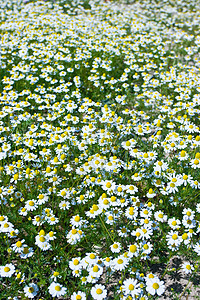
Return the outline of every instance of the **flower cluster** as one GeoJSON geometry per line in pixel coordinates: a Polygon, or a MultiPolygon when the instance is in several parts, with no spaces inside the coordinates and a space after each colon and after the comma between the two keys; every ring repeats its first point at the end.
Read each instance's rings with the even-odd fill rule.
{"type": "Polygon", "coordinates": [[[131,5],[109,2],[85,1],[68,4],[63,1],[35,1],[26,3],[8,0],[0,4],[1,19],[0,28],[3,33],[1,39],[0,136],[0,239],[2,259],[0,267],[0,282],[3,286],[2,299],[21,299],[25,297],[39,299],[51,299],[55,297],[74,300],[100,299],[153,299],[165,294],[165,273],[152,272],[153,262],[157,259],[166,264],[174,256],[184,257],[185,261],[180,268],[187,274],[195,274],[197,267],[195,260],[200,254],[200,122],[200,82],[198,53],[200,49],[200,37],[197,29],[199,20],[194,1],[180,0],[178,7],[170,1],[136,1],[131,5]]]}

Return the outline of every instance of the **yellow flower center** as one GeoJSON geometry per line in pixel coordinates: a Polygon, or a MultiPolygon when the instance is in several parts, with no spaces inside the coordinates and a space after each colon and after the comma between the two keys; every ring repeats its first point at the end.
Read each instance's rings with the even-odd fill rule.
{"type": "Polygon", "coordinates": [[[129,248],[130,252],[135,253],[137,250],[137,246],[135,245],[131,245],[129,248]]]}
{"type": "Polygon", "coordinates": [[[186,234],[185,232],[182,236],[182,239],[185,240],[188,238],[187,232],[186,234]]]}
{"type": "Polygon", "coordinates": [[[172,237],[173,240],[176,240],[178,238],[177,234],[173,234],[172,237]]]}
{"type": "Polygon", "coordinates": [[[94,204],[92,207],[93,210],[96,211],[100,208],[98,206],[94,204]]]}
{"type": "Polygon", "coordinates": [[[93,272],[98,272],[99,270],[99,268],[96,264],[93,268],[93,272]]]}
{"type": "Polygon", "coordinates": [[[143,248],[146,250],[150,247],[146,244],[144,244],[143,248]]]}
{"type": "Polygon", "coordinates": [[[152,287],[153,287],[153,289],[157,290],[159,288],[159,284],[158,283],[154,283],[152,287]]]}
{"type": "Polygon", "coordinates": [[[45,237],[42,236],[38,239],[42,242],[45,242],[46,238],[45,240],[45,237]]]}
{"type": "Polygon", "coordinates": [[[134,290],[134,285],[132,284],[130,284],[128,288],[130,289],[128,290],[132,290],[130,291],[134,290]]]}
{"type": "Polygon", "coordinates": [[[96,290],[97,295],[98,294],[102,294],[103,292],[103,290],[99,288],[99,289],[96,290]]]}
{"type": "Polygon", "coordinates": [[[79,264],[79,260],[77,259],[76,258],[73,262],[74,265],[78,265],[79,264]]]}
{"type": "Polygon", "coordinates": [[[10,270],[10,268],[9,267],[5,267],[4,270],[5,272],[9,272],[10,270]]]}
{"type": "Polygon", "coordinates": [[[17,241],[19,242],[16,242],[16,245],[19,249],[22,245],[21,241],[17,241]]]}
{"type": "Polygon", "coordinates": [[[118,259],[117,262],[118,264],[122,264],[123,262],[123,260],[122,259],[118,259]]]}
{"type": "Polygon", "coordinates": [[[55,290],[58,291],[62,290],[61,289],[61,288],[58,284],[56,287],[55,285],[55,290]]]}
{"type": "Polygon", "coordinates": [[[75,222],[79,222],[80,221],[80,217],[79,216],[75,216],[74,220],[75,222]]]}
{"type": "Polygon", "coordinates": [[[28,293],[33,293],[34,292],[34,288],[33,287],[29,287],[28,291],[30,292],[28,293]]]}

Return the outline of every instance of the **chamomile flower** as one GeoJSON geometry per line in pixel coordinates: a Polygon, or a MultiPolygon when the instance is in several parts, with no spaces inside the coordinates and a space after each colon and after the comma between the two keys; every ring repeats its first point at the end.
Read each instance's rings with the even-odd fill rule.
{"type": "Polygon", "coordinates": [[[39,290],[38,286],[36,284],[32,283],[24,287],[24,293],[26,297],[30,298],[34,298],[37,294],[39,290]]]}
{"type": "Polygon", "coordinates": [[[116,242],[110,246],[111,251],[114,253],[119,253],[121,250],[121,244],[118,242],[116,242]]]}
{"type": "Polygon", "coordinates": [[[0,276],[3,277],[10,277],[14,274],[15,270],[15,266],[13,264],[9,263],[4,266],[0,266],[0,276]]]}
{"type": "Polygon", "coordinates": [[[156,194],[153,190],[154,189],[150,188],[146,196],[149,198],[153,198],[157,195],[156,194]]]}
{"type": "Polygon", "coordinates": [[[154,215],[156,220],[162,223],[167,221],[167,215],[166,215],[160,210],[156,212],[155,213],[154,215]]]}
{"type": "Polygon", "coordinates": [[[178,229],[179,228],[181,223],[180,220],[176,219],[175,217],[168,219],[168,223],[171,228],[174,229],[178,229]]]}
{"type": "Polygon", "coordinates": [[[184,263],[183,263],[181,268],[182,268],[183,271],[187,274],[191,274],[192,273],[194,269],[193,265],[187,262],[186,262],[184,263]]]}
{"type": "Polygon", "coordinates": [[[129,262],[128,258],[126,257],[123,256],[125,255],[120,255],[119,257],[115,258],[112,262],[112,269],[119,271],[121,271],[125,269],[129,262]]]}
{"type": "Polygon", "coordinates": [[[123,283],[122,288],[123,294],[127,295],[125,296],[131,295],[129,296],[136,298],[134,297],[139,295],[141,291],[140,286],[140,284],[137,279],[128,278],[130,279],[126,279],[123,283]]]}
{"type": "Polygon", "coordinates": [[[67,291],[67,288],[64,287],[60,284],[56,282],[52,282],[50,286],[48,288],[49,292],[52,297],[59,297],[65,295],[67,291]]]}
{"type": "Polygon", "coordinates": [[[92,297],[96,300],[100,300],[105,299],[107,295],[107,291],[105,287],[101,284],[96,284],[96,285],[92,287],[91,292],[92,297]]]}
{"type": "Polygon", "coordinates": [[[90,270],[88,267],[89,275],[97,278],[101,276],[103,272],[103,267],[99,266],[101,265],[96,264],[92,266],[91,266],[90,270]]]}
{"type": "Polygon", "coordinates": [[[86,300],[86,294],[84,292],[78,291],[79,292],[74,292],[71,296],[71,300],[86,300]]]}
{"type": "Polygon", "coordinates": [[[157,294],[159,296],[163,294],[165,290],[164,282],[159,280],[157,277],[153,277],[155,278],[148,279],[146,282],[146,288],[147,292],[151,294],[151,295],[155,295],[157,294]]]}

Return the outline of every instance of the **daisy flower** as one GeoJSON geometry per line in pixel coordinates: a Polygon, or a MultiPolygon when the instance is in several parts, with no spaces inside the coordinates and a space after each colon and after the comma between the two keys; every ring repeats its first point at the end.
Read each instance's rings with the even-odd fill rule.
{"type": "Polygon", "coordinates": [[[86,300],[86,294],[84,292],[78,291],[79,292],[74,292],[71,296],[71,300],[86,300]]]}
{"type": "Polygon", "coordinates": [[[92,297],[96,300],[100,300],[105,299],[107,295],[107,291],[104,286],[100,284],[96,284],[93,288],[92,286],[91,293],[92,297]]]}
{"type": "Polygon", "coordinates": [[[115,243],[110,246],[111,251],[114,253],[119,253],[121,249],[121,244],[118,242],[115,243]]]}
{"type": "Polygon", "coordinates": [[[27,211],[32,211],[36,210],[36,209],[38,206],[37,201],[33,199],[32,200],[28,200],[26,203],[25,207],[27,211]]]}
{"type": "Polygon", "coordinates": [[[52,282],[50,286],[48,288],[49,292],[52,297],[58,297],[62,296],[66,294],[67,288],[63,287],[62,285],[58,283],[52,282]]]}
{"type": "Polygon", "coordinates": [[[89,275],[97,278],[101,276],[103,272],[103,267],[102,267],[99,265],[96,265],[92,266],[89,270],[88,268],[89,274],[89,275]]]}
{"type": "Polygon", "coordinates": [[[34,253],[33,248],[31,247],[26,246],[28,245],[23,245],[23,250],[20,254],[20,257],[23,259],[25,259],[32,256],[34,253]]]}
{"type": "Polygon", "coordinates": [[[199,242],[195,244],[193,248],[195,252],[199,255],[200,255],[200,242],[199,242]]]}
{"type": "Polygon", "coordinates": [[[146,287],[147,292],[151,294],[151,295],[155,295],[155,294],[159,295],[159,296],[163,294],[165,290],[164,282],[159,280],[159,278],[155,277],[154,278],[148,279],[146,282],[147,286],[146,287]]]}
{"type": "Polygon", "coordinates": [[[32,283],[24,287],[24,293],[26,297],[30,298],[34,298],[37,294],[37,293],[39,290],[38,286],[36,284],[32,283]]]}
{"type": "Polygon", "coordinates": [[[183,263],[181,268],[182,268],[183,271],[187,274],[191,274],[194,269],[193,265],[187,262],[183,263]]]}
{"type": "Polygon", "coordinates": [[[128,250],[128,255],[130,258],[134,256],[137,257],[139,254],[139,246],[136,244],[131,244],[133,245],[129,245],[128,250]]]}
{"type": "Polygon", "coordinates": [[[129,262],[127,258],[125,257],[123,256],[125,255],[120,255],[119,257],[115,258],[112,262],[112,269],[121,271],[125,269],[125,268],[128,264],[129,262]]]}
{"type": "Polygon", "coordinates": [[[178,229],[179,228],[181,223],[180,220],[176,219],[174,216],[172,219],[171,217],[168,221],[168,225],[173,229],[178,229]]]}
{"type": "Polygon", "coordinates": [[[12,244],[12,248],[14,252],[15,251],[17,253],[22,253],[24,248],[24,245],[23,244],[25,240],[20,240],[22,241],[18,241],[14,244],[12,244]]]}
{"type": "Polygon", "coordinates": [[[2,223],[0,227],[0,232],[9,233],[14,230],[14,227],[12,223],[7,221],[3,223],[2,223]]]}
{"type": "Polygon", "coordinates": [[[103,190],[107,191],[109,193],[115,190],[116,184],[112,181],[105,180],[107,181],[102,181],[101,185],[102,185],[103,190]]]}
{"type": "Polygon", "coordinates": [[[194,169],[200,168],[200,160],[196,158],[194,160],[193,158],[190,162],[191,167],[194,169]]]}
{"type": "Polygon", "coordinates": [[[157,195],[156,194],[153,190],[154,189],[150,188],[146,196],[149,198],[153,198],[157,195]]]}
{"type": "Polygon", "coordinates": [[[11,277],[15,271],[15,266],[12,264],[7,264],[4,266],[0,266],[0,276],[3,277],[11,277]]]}
{"type": "Polygon", "coordinates": [[[123,292],[126,296],[131,295],[131,297],[134,297],[139,295],[141,291],[140,286],[140,285],[136,279],[128,278],[130,279],[127,279],[123,282],[122,289],[123,292]]]}
{"type": "Polygon", "coordinates": [[[165,214],[160,210],[156,212],[155,212],[154,216],[157,221],[162,222],[162,223],[167,221],[167,215],[163,215],[165,214]]]}

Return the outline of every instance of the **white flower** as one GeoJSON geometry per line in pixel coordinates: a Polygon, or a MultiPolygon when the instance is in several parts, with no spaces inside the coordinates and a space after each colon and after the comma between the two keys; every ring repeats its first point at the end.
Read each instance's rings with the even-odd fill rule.
{"type": "Polygon", "coordinates": [[[71,297],[71,300],[86,300],[86,294],[84,292],[78,291],[79,292],[74,292],[71,297]]]}
{"type": "Polygon", "coordinates": [[[167,216],[165,215],[164,214],[160,209],[159,211],[155,212],[154,216],[156,220],[162,222],[162,223],[167,221],[167,216]]]}
{"type": "Polygon", "coordinates": [[[80,270],[82,268],[82,264],[80,260],[81,260],[80,257],[76,257],[74,258],[69,262],[69,266],[71,270],[80,270]]]}
{"type": "Polygon", "coordinates": [[[186,262],[182,264],[182,270],[187,274],[193,273],[192,272],[194,269],[193,265],[189,264],[191,263],[186,262]]]}
{"type": "Polygon", "coordinates": [[[91,293],[92,297],[96,300],[98,300],[105,299],[107,295],[107,291],[104,286],[100,284],[96,284],[93,288],[92,286],[91,293]]]}
{"type": "Polygon", "coordinates": [[[122,286],[122,290],[125,295],[130,295],[135,298],[136,295],[137,297],[140,293],[141,289],[140,290],[140,285],[137,280],[130,278],[124,281],[122,286]]]}
{"type": "Polygon", "coordinates": [[[179,220],[174,217],[172,219],[171,217],[168,221],[169,226],[173,229],[175,229],[179,228],[181,223],[180,220],[179,220]]]}
{"type": "Polygon", "coordinates": [[[102,275],[103,271],[103,267],[100,267],[102,266],[95,264],[97,265],[92,266],[91,269],[88,269],[90,277],[91,276],[96,277],[100,277],[102,275]]]}
{"type": "Polygon", "coordinates": [[[147,286],[146,287],[147,292],[151,294],[151,295],[155,295],[155,294],[159,295],[159,296],[163,294],[165,290],[164,282],[159,280],[157,277],[153,277],[155,278],[148,279],[146,282],[147,286]]]}
{"type": "Polygon", "coordinates": [[[119,253],[121,249],[121,246],[119,242],[117,242],[113,244],[110,246],[111,251],[114,253],[119,253]]]}
{"type": "Polygon", "coordinates": [[[147,197],[150,198],[154,198],[156,196],[156,192],[155,194],[152,188],[150,188],[147,194],[147,197]]]}
{"type": "Polygon", "coordinates": [[[14,227],[12,223],[7,221],[5,222],[3,222],[0,227],[0,232],[10,233],[10,232],[14,230],[14,227]]]}
{"type": "Polygon", "coordinates": [[[7,264],[4,266],[0,266],[0,276],[3,277],[11,277],[12,275],[15,271],[15,266],[12,264],[7,264]]]}
{"type": "Polygon", "coordinates": [[[199,256],[200,254],[200,242],[198,242],[198,243],[194,245],[194,250],[199,256]]]}
{"type": "Polygon", "coordinates": [[[51,248],[51,245],[49,243],[49,239],[48,235],[44,236],[45,235],[38,235],[35,237],[36,241],[35,244],[41,249],[44,251],[45,251],[51,248]]]}
{"type": "Polygon", "coordinates": [[[39,290],[37,285],[33,283],[29,284],[29,285],[24,287],[24,293],[26,297],[30,298],[34,298],[37,294],[38,290],[39,290]]]}
{"type": "Polygon", "coordinates": [[[133,256],[137,257],[139,254],[139,248],[137,244],[131,244],[133,245],[129,245],[128,251],[129,249],[128,256],[128,257],[132,258],[133,256]]]}
{"type": "Polygon", "coordinates": [[[50,286],[48,287],[49,293],[50,293],[52,297],[58,297],[62,296],[66,294],[67,288],[63,287],[62,285],[58,283],[52,282],[50,286]]]}
{"type": "Polygon", "coordinates": [[[125,268],[128,264],[129,262],[127,258],[125,257],[123,256],[125,255],[120,255],[119,257],[115,258],[112,262],[112,268],[115,270],[120,270],[120,271],[124,269],[125,269],[125,268]]]}

